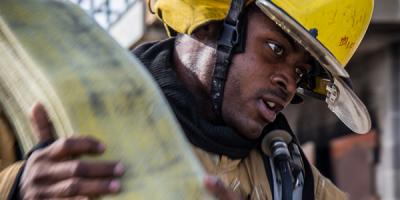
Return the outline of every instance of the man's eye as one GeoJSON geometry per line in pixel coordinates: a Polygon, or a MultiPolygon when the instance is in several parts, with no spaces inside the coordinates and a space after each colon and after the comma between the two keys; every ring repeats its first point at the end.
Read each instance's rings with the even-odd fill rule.
{"type": "Polygon", "coordinates": [[[268,45],[274,53],[275,54],[278,56],[282,56],[284,54],[284,50],[283,47],[282,47],[279,45],[271,42],[267,42],[268,45]]]}

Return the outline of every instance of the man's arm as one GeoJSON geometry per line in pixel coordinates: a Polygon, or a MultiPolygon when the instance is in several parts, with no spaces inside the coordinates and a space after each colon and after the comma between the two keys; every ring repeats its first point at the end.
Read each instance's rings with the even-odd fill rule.
{"type": "Polygon", "coordinates": [[[11,191],[12,191],[14,184],[19,172],[20,172],[21,168],[22,167],[24,162],[21,161],[21,162],[14,163],[14,164],[8,167],[2,171],[0,173],[0,199],[4,200],[8,199],[9,196],[11,191]]]}
{"type": "Polygon", "coordinates": [[[9,125],[7,118],[2,110],[0,110],[0,200],[4,200],[8,199],[9,194],[13,189],[15,180],[19,174],[24,162],[16,162],[17,158],[16,148],[18,148],[16,145],[16,140],[14,136],[12,128],[9,125]]]}
{"type": "MultiPolygon", "coordinates": [[[[117,193],[121,187],[118,179],[124,172],[123,166],[117,162],[93,162],[83,161],[75,158],[84,155],[100,154],[104,152],[105,146],[94,138],[86,137],[72,137],[74,138],[59,139],[47,147],[34,151],[25,163],[21,179],[16,188],[20,199],[39,199],[44,198],[48,199],[60,197],[96,197],[107,194],[117,193]]],[[[53,139],[53,126],[47,115],[47,113],[41,104],[36,104],[33,108],[31,114],[32,125],[37,136],[41,142],[53,139]]],[[[9,167],[0,174],[0,199],[7,199],[14,184],[23,162],[20,162],[9,167]]],[[[204,183],[205,187],[215,196],[222,200],[240,200],[239,196],[227,188],[223,184],[218,178],[211,176],[206,176],[204,183]]]]}

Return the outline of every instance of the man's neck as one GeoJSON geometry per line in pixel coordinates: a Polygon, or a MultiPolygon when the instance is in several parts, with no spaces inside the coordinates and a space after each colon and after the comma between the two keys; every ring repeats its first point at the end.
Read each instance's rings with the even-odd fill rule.
{"type": "Polygon", "coordinates": [[[199,109],[200,113],[207,121],[215,121],[215,116],[213,112],[210,96],[210,89],[213,65],[213,55],[215,55],[215,48],[211,47],[188,35],[182,35],[176,39],[173,55],[173,61],[178,78],[182,81],[186,88],[192,93],[196,100],[194,103],[199,109]]]}

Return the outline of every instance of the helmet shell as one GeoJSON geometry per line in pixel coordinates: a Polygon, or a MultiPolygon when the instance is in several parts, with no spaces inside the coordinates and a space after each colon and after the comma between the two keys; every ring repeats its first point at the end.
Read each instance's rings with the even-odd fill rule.
{"type": "Polygon", "coordinates": [[[304,0],[300,1],[296,0],[271,0],[272,4],[286,13],[305,29],[310,32],[317,31],[316,39],[335,57],[342,67],[346,65],[355,52],[364,36],[370,22],[372,16],[374,1],[372,0],[304,0]]]}
{"type": "MultiPolygon", "coordinates": [[[[296,0],[257,0],[257,5],[264,10],[269,10],[270,14],[269,17],[280,25],[296,23],[296,26],[286,27],[288,34],[300,31],[299,29],[314,36],[314,42],[305,42],[302,38],[300,42],[306,49],[313,49],[316,44],[321,45],[324,49],[322,54],[330,54],[328,61],[317,60],[323,65],[327,63],[336,67],[344,68],[358,47],[367,29],[372,16],[374,0],[304,0],[300,1],[296,0]]],[[[158,18],[164,22],[165,26],[179,33],[191,34],[196,28],[211,21],[223,20],[227,15],[231,0],[157,0],[154,6],[154,11],[158,18]]],[[[330,71],[341,76],[348,77],[347,72],[337,69],[328,71],[330,71]]],[[[253,0],[246,0],[246,6],[255,1],[253,0]]],[[[321,57],[321,55],[315,55],[314,56],[321,57]]]]}
{"type": "MultiPolygon", "coordinates": [[[[154,6],[154,12],[160,20],[162,20],[166,27],[170,28],[179,33],[190,34],[198,27],[202,25],[211,21],[218,21],[223,20],[226,16],[230,7],[231,0],[158,0],[154,6]]],[[[245,4],[248,5],[255,0],[245,0],[245,4]]]]}

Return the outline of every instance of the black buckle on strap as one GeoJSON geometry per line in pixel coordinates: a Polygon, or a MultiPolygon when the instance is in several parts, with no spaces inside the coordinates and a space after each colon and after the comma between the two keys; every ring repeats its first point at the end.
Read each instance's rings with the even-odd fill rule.
{"type": "Polygon", "coordinates": [[[237,44],[239,39],[238,26],[238,21],[235,21],[234,24],[231,24],[226,21],[224,21],[223,26],[223,30],[220,37],[220,40],[218,40],[218,46],[223,46],[224,50],[225,48],[229,48],[230,50],[237,44]]]}

